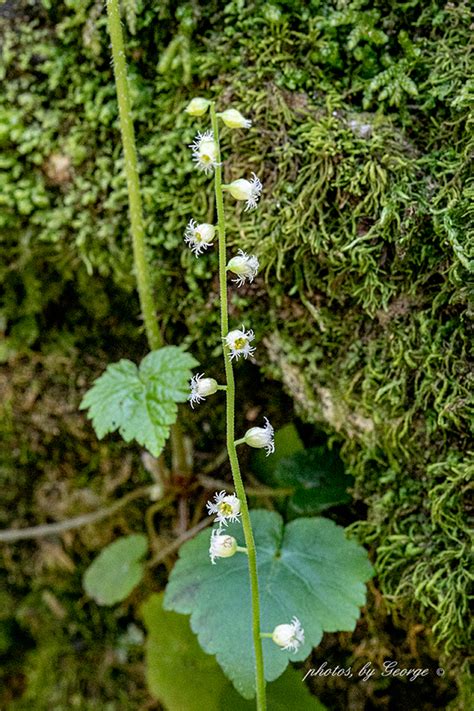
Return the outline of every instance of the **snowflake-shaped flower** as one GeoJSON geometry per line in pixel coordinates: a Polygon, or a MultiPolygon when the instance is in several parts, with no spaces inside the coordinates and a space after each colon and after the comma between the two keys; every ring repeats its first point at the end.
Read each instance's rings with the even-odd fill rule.
{"type": "Polygon", "coordinates": [[[212,240],[214,239],[215,231],[215,227],[209,223],[196,224],[195,220],[191,219],[186,228],[184,238],[185,242],[190,248],[197,258],[205,249],[212,245],[212,240]]]}
{"type": "Polygon", "coordinates": [[[190,387],[191,391],[188,398],[193,409],[194,404],[202,402],[209,395],[211,395],[217,392],[218,384],[216,380],[212,378],[203,378],[204,374],[197,374],[190,380],[190,387]]]}
{"type": "Polygon", "coordinates": [[[246,444],[252,447],[259,448],[265,448],[267,456],[275,451],[274,438],[274,430],[268,419],[264,416],[265,424],[265,428],[257,427],[250,428],[245,434],[244,439],[246,444]]]}
{"type": "Polygon", "coordinates": [[[227,269],[237,275],[237,278],[232,280],[235,283],[240,287],[248,280],[251,283],[257,274],[259,266],[259,262],[256,256],[246,254],[243,250],[239,250],[238,255],[232,258],[227,265],[227,269]]]}
{"type": "Polygon", "coordinates": [[[198,133],[194,141],[191,145],[193,158],[198,168],[206,173],[211,173],[214,168],[218,165],[218,148],[212,131],[208,131],[203,134],[198,133]]]}
{"type": "Polygon", "coordinates": [[[225,558],[233,556],[237,550],[237,542],[234,537],[227,535],[222,535],[222,530],[219,528],[214,530],[213,528],[210,541],[209,554],[212,564],[215,564],[215,558],[225,558]]]}
{"type": "Polygon", "coordinates": [[[223,190],[227,190],[236,200],[242,201],[246,201],[245,211],[256,208],[263,187],[261,182],[255,173],[252,173],[252,178],[250,181],[245,179],[238,179],[227,185],[222,186],[223,190]]]}
{"type": "Polygon", "coordinates": [[[246,331],[242,324],[242,330],[238,329],[230,331],[225,338],[225,341],[229,349],[231,359],[238,358],[243,355],[246,358],[255,352],[255,348],[250,345],[251,341],[253,341],[255,337],[252,330],[246,331]]]}
{"type": "Polygon", "coordinates": [[[208,501],[206,505],[208,510],[208,515],[216,515],[215,521],[226,526],[230,522],[236,522],[239,520],[240,512],[240,501],[235,494],[227,494],[225,490],[224,490],[214,495],[214,502],[208,501]]]}
{"type": "Polygon", "coordinates": [[[295,653],[305,641],[304,630],[298,618],[293,617],[291,623],[278,625],[273,631],[272,636],[273,641],[284,650],[288,650],[295,653]]]}

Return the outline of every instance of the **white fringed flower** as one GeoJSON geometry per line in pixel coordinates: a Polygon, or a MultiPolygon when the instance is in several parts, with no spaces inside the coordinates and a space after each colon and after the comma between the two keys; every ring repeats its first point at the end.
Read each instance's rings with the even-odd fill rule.
{"type": "Polygon", "coordinates": [[[190,248],[197,258],[201,253],[201,252],[211,246],[215,233],[215,227],[209,223],[196,224],[195,220],[191,219],[186,228],[184,238],[185,242],[190,248]]]}
{"type": "Polygon", "coordinates": [[[245,434],[244,439],[246,444],[255,448],[265,448],[267,456],[275,451],[274,438],[274,430],[268,419],[264,416],[265,424],[265,428],[257,427],[250,428],[245,434]]]}
{"type": "Polygon", "coordinates": [[[225,338],[225,341],[230,351],[230,356],[231,360],[239,357],[243,355],[246,358],[254,353],[255,347],[250,346],[251,341],[253,341],[255,336],[252,330],[246,332],[243,324],[241,330],[237,329],[229,332],[225,338]]]}
{"type": "Polygon", "coordinates": [[[212,564],[215,564],[215,558],[223,558],[232,557],[237,551],[237,542],[234,537],[227,535],[222,535],[220,527],[219,529],[213,529],[212,532],[210,542],[209,553],[212,564]]]}
{"type": "Polygon", "coordinates": [[[223,112],[217,114],[223,121],[226,126],[230,128],[251,128],[252,122],[244,117],[238,110],[234,109],[228,109],[223,112]]]}
{"type": "Polygon", "coordinates": [[[213,131],[208,131],[203,134],[198,133],[194,141],[190,146],[193,152],[193,160],[196,162],[197,168],[209,174],[218,164],[217,158],[218,154],[218,148],[213,135],[213,131]]]}
{"type": "Polygon", "coordinates": [[[198,117],[204,115],[207,111],[211,101],[201,97],[197,97],[192,99],[185,109],[185,112],[192,116],[198,117]]]}
{"type": "Polygon", "coordinates": [[[205,399],[209,395],[216,393],[218,388],[218,384],[216,380],[212,378],[204,378],[202,374],[197,374],[191,379],[190,384],[191,392],[188,396],[192,409],[195,403],[199,403],[205,399]]]}
{"type": "Polygon", "coordinates": [[[304,631],[298,618],[293,617],[291,623],[278,625],[274,630],[272,634],[272,640],[284,650],[289,650],[295,653],[304,642],[304,631]]]}
{"type": "Polygon", "coordinates": [[[232,258],[227,265],[227,269],[237,275],[237,278],[232,280],[235,283],[240,287],[244,284],[247,279],[251,283],[258,272],[259,262],[257,258],[253,255],[247,255],[243,250],[239,250],[238,255],[232,258]]]}
{"type": "Polygon", "coordinates": [[[224,490],[214,495],[214,502],[208,501],[206,505],[208,510],[208,515],[216,515],[215,521],[224,525],[227,526],[228,522],[236,522],[239,520],[240,512],[240,502],[235,494],[228,495],[225,490],[224,490]]]}
{"type": "Polygon", "coordinates": [[[256,208],[263,187],[261,182],[254,172],[252,175],[252,180],[238,179],[227,185],[223,185],[222,189],[227,191],[237,200],[242,201],[246,201],[245,211],[256,208]]]}

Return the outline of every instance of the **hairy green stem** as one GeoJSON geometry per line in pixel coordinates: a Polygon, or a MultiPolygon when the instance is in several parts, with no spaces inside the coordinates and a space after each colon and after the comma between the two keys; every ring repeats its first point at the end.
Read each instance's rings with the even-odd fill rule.
{"type": "MultiPolygon", "coordinates": [[[[125,162],[134,263],[140,306],[150,350],[155,350],[163,346],[163,339],[159,329],[151,285],[150,275],[146,252],[144,223],[137,163],[137,155],[127,74],[127,68],[118,0],[107,0],[108,27],[111,40],[113,64],[119,112],[119,118],[125,162]]],[[[177,421],[171,428],[171,442],[173,471],[185,476],[190,476],[190,468],[187,461],[182,431],[177,421]]]]}
{"type": "MultiPolygon", "coordinates": [[[[235,384],[232,364],[227,343],[223,340],[224,362],[227,386],[226,395],[226,435],[227,449],[236,493],[240,501],[243,530],[247,549],[251,592],[252,610],[252,625],[255,659],[256,686],[257,711],[266,711],[266,701],[263,654],[260,632],[260,604],[258,582],[256,551],[246,495],[242,479],[234,440],[235,422],[235,384]]],[[[217,147],[217,165],[215,169],[215,194],[217,214],[217,227],[219,242],[219,273],[221,328],[221,336],[224,340],[228,332],[228,308],[227,297],[225,220],[222,185],[222,175],[218,123],[214,103],[211,103],[210,110],[213,134],[217,147]]]]}
{"type": "Polygon", "coordinates": [[[111,41],[114,72],[119,111],[119,118],[125,162],[125,166],[129,203],[133,251],[136,276],[141,309],[150,349],[154,350],[162,347],[162,339],[158,326],[152,292],[146,253],[144,224],[137,164],[137,155],[128,84],[126,63],[118,0],[107,0],[108,27],[111,41]]]}

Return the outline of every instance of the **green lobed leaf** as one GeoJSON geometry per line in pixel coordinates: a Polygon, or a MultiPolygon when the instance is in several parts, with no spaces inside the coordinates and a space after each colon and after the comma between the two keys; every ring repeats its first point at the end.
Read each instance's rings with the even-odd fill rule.
{"type": "Polygon", "coordinates": [[[313,515],[333,506],[350,502],[351,498],[347,491],[347,487],[353,483],[353,478],[345,474],[343,463],[337,453],[324,446],[311,448],[295,454],[278,462],[273,475],[273,483],[277,486],[292,486],[295,490],[288,503],[288,514],[293,517],[297,515],[313,515]]]}
{"type": "Polygon", "coordinates": [[[109,365],[104,374],[99,377],[84,397],[80,405],[80,409],[88,409],[88,416],[91,420],[98,438],[102,439],[106,434],[118,430],[126,442],[134,440],[148,449],[153,456],[158,456],[161,452],[168,436],[170,427],[177,419],[177,403],[185,401],[189,392],[188,382],[191,376],[191,368],[197,365],[197,361],[188,353],[175,346],[167,346],[150,353],[143,359],[139,367],[130,361],[123,359],[117,363],[109,365]]]}
{"type": "Polygon", "coordinates": [[[222,673],[214,657],[206,654],[202,651],[195,636],[191,632],[187,617],[162,609],[163,593],[151,595],[141,607],[141,612],[148,632],[146,644],[146,673],[148,685],[151,692],[164,706],[169,711],[199,711],[204,708],[208,711],[220,711],[219,702],[223,689],[230,684],[222,673]]]}
{"type": "Polygon", "coordinates": [[[304,446],[294,424],[288,423],[276,431],[274,439],[275,447],[275,451],[272,455],[267,457],[263,450],[256,450],[252,452],[252,469],[261,481],[270,484],[274,484],[273,475],[279,460],[289,457],[298,452],[304,450],[304,446]]]}
{"type": "MultiPolygon", "coordinates": [[[[250,512],[257,549],[261,607],[261,631],[271,632],[277,624],[289,622],[293,616],[298,617],[305,630],[305,642],[296,654],[281,650],[269,639],[263,639],[266,681],[276,680],[284,671],[290,661],[303,661],[320,641],[324,631],[352,631],[359,616],[359,609],[365,602],[365,583],[373,573],[365,550],[355,542],[346,539],[342,528],[323,518],[301,518],[284,525],[282,518],[275,512],[259,510],[250,512]]],[[[180,558],[171,574],[165,595],[164,608],[191,615],[191,626],[205,652],[216,655],[217,661],[242,696],[252,699],[255,694],[254,659],[252,637],[250,588],[246,555],[241,553],[212,565],[208,554],[210,531],[204,531],[180,548],[180,558]]],[[[227,532],[235,537],[240,545],[245,545],[241,524],[230,524],[227,532]]]]}
{"type": "MultiPolygon", "coordinates": [[[[255,704],[239,696],[223,673],[213,656],[204,653],[191,629],[187,618],[182,615],[163,609],[163,594],[152,594],[140,609],[148,632],[146,646],[146,672],[149,689],[168,711],[220,711],[227,708],[237,711],[254,711],[255,704]]],[[[288,669],[281,678],[267,687],[268,707],[275,711],[286,711],[289,707],[303,711],[325,711],[324,706],[313,696],[302,682],[302,674],[292,669],[288,669]]]]}
{"type": "Polygon", "coordinates": [[[337,452],[322,445],[305,450],[294,424],[290,423],[275,432],[275,453],[267,458],[262,450],[255,451],[252,457],[252,469],[260,480],[271,486],[280,487],[292,487],[294,492],[280,509],[290,517],[306,515],[315,515],[332,506],[350,502],[351,498],[346,489],[353,484],[353,478],[345,474],[343,464],[337,452]]]}
{"type": "Polygon", "coordinates": [[[85,572],[83,580],[84,589],[99,605],[112,605],[125,599],[142,579],[144,571],[144,565],[141,561],[147,551],[148,545],[146,536],[139,534],[133,534],[121,538],[106,546],[85,572]]]}

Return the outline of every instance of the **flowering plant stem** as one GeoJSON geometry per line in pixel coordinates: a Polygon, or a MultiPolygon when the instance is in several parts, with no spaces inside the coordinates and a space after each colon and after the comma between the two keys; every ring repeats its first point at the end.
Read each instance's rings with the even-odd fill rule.
{"type": "Polygon", "coordinates": [[[225,219],[222,185],[222,176],[218,122],[214,102],[210,106],[210,113],[214,138],[217,148],[217,164],[215,168],[215,194],[217,214],[217,224],[219,251],[219,279],[220,293],[221,335],[223,344],[224,362],[227,388],[226,393],[226,441],[236,495],[240,501],[242,524],[247,550],[251,592],[252,610],[252,625],[255,659],[256,685],[256,698],[258,711],[266,711],[266,703],[263,652],[260,634],[260,605],[258,581],[256,551],[245,490],[242,479],[234,440],[235,434],[235,386],[233,368],[228,347],[225,341],[228,331],[228,316],[226,262],[226,242],[225,219]]]}
{"type": "MultiPolygon", "coordinates": [[[[108,29],[111,41],[113,64],[119,112],[119,118],[125,164],[130,216],[134,265],[141,310],[150,350],[156,350],[163,346],[163,339],[159,330],[152,290],[149,269],[146,255],[145,234],[137,161],[137,155],[127,74],[127,68],[118,0],[107,0],[108,29]]],[[[177,421],[171,428],[171,442],[173,469],[189,477],[189,469],[185,452],[183,434],[177,421]]]]}
{"type": "Polygon", "coordinates": [[[111,41],[114,72],[119,112],[120,125],[125,162],[125,166],[129,203],[133,252],[136,277],[141,309],[150,349],[155,350],[161,347],[163,343],[157,322],[146,255],[144,224],[137,164],[137,156],[127,76],[127,71],[118,0],[107,0],[108,28],[111,41]]]}

